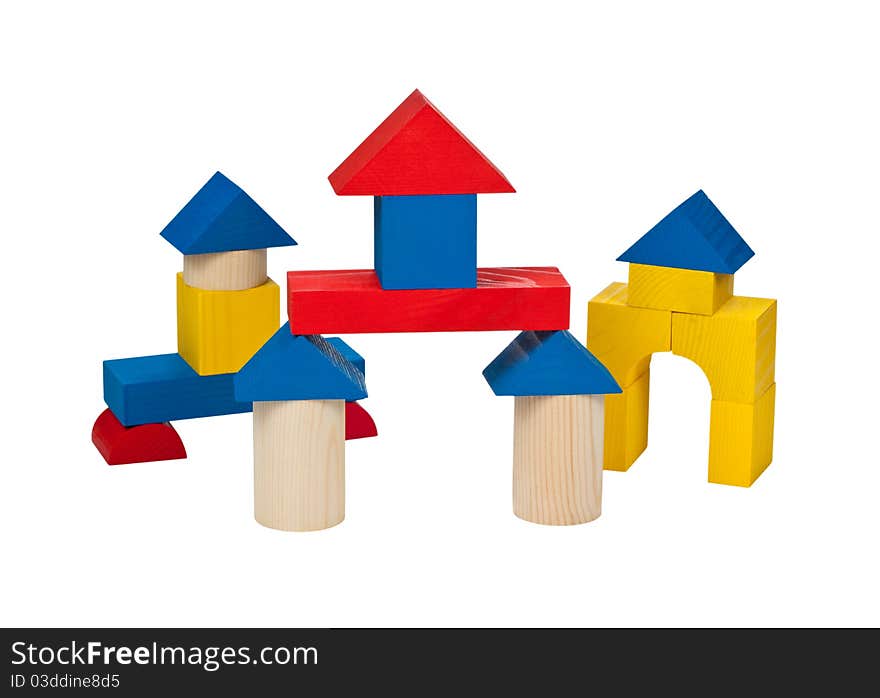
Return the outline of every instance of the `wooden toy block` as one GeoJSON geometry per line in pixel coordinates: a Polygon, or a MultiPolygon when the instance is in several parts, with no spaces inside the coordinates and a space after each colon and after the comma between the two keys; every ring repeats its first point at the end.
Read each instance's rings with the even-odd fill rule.
{"type": "Polygon", "coordinates": [[[123,426],[109,408],[97,418],[92,431],[92,441],[109,466],[110,465],[180,459],[186,458],[186,452],[180,437],[171,425],[166,423],[146,424],[130,427],[123,426]]]}
{"type": "Polygon", "coordinates": [[[603,445],[603,395],[555,395],[551,396],[521,396],[515,398],[513,502],[514,513],[520,518],[536,523],[552,525],[567,525],[585,523],[598,518],[601,512],[603,445]]]}
{"type": "Polygon", "coordinates": [[[638,264],[631,263],[629,267],[628,304],[632,306],[696,314],[711,315],[733,295],[734,275],[638,264]]]}
{"type": "Polygon", "coordinates": [[[377,429],[374,421],[370,414],[357,402],[345,402],[345,439],[350,440],[377,436],[377,429]]]}
{"type": "Polygon", "coordinates": [[[161,236],[185,255],[191,255],[295,245],[295,241],[246,193],[218,171],[194,196],[161,232],[161,236]]]}
{"type": "Polygon", "coordinates": [[[630,385],[623,389],[622,393],[607,395],[605,402],[604,449],[604,466],[605,470],[626,471],[647,447],[648,439],[649,392],[650,378],[650,371],[646,371],[630,385]]]}
{"type": "Polygon", "coordinates": [[[184,255],[183,280],[187,285],[206,290],[225,290],[229,291],[250,289],[264,284],[267,280],[267,249],[257,249],[190,255],[184,255]]]}
{"type": "Polygon", "coordinates": [[[131,426],[237,413],[251,412],[251,402],[237,402],[233,394],[233,374],[199,375],[176,353],[105,361],[103,365],[104,400],[122,425],[131,426]]]}
{"type": "Polygon", "coordinates": [[[234,392],[236,399],[243,401],[262,401],[340,399],[354,401],[367,397],[364,375],[329,342],[319,335],[291,335],[289,324],[285,324],[267,341],[234,378],[234,392]]]}
{"type": "Polygon", "coordinates": [[[713,399],[728,402],[752,403],[764,393],[775,377],[775,344],[777,313],[776,300],[734,296],[712,316],[673,313],[672,328],[672,353],[690,358],[702,368],[710,383],[713,399]]]}
{"type": "Polygon", "coordinates": [[[612,283],[590,301],[588,307],[587,347],[609,370],[621,387],[628,387],[648,370],[652,353],[671,351],[671,338],[672,313],[668,311],[633,307],[628,304],[628,286],[622,283],[612,283]]]}
{"type": "Polygon", "coordinates": [[[734,273],[755,254],[702,190],[690,197],[670,213],[629,248],[618,260],[638,264],[680,268],[727,274],[734,273]]]}
{"type": "Polygon", "coordinates": [[[397,196],[374,197],[374,248],[375,270],[383,289],[415,289],[476,288],[477,276],[477,198],[475,194],[463,195],[397,196]]]}
{"type": "Polygon", "coordinates": [[[308,531],[329,528],[344,520],[345,481],[344,472],[345,407],[342,400],[257,401],[254,405],[254,496],[255,518],[261,524],[270,528],[288,531],[308,531]]]}
{"type": "Polygon", "coordinates": [[[619,393],[620,389],[608,370],[582,345],[566,330],[550,332],[523,332],[483,370],[483,375],[496,395],[531,396],[562,395],[583,395],[619,393]]]}
{"type": "Polygon", "coordinates": [[[772,383],[753,404],[712,400],[709,457],[709,482],[748,487],[756,480],[772,461],[776,384],[772,383]]]}
{"type": "Polygon", "coordinates": [[[449,289],[383,290],[373,270],[288,272],[288,310],[292,332],[299,334],[336,333],[520,330],[546,330],[567,329],[569,324],[570,287],[558,269],[550,267],[478,269],[477,288],[449,289]]]}
{"type": "Polygon", "coordinates": [[[512,192],[513,188],[501,172],[430,102],[417,89],[381,123],[328,178],[337,195],[378,195],[466,194],[512,192]]]}
{"type": "Polygon", "coordinates": [[[278,286],[270,279],[260,286],[251,289],[235,291],[212,291],[195,288],[184,283],[183,274],[179,273],[177,277],[178,352],[198,374],[207,375],[237,372],[278,328],[280,295],[278,286]]]}

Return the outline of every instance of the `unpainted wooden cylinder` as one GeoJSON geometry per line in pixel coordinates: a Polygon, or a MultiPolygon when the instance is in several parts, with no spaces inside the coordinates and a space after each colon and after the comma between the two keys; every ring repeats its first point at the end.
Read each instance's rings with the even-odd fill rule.
{"type": "Polygon", "coordinates": [[[514,437],[513,507],[516,516],[531,522],[550,525],[569,525],[589,522],[601,516],[601,506],[604,428],[604,395],[562,395],[558,396],[528,396],[515,398],[514,437]]]}
{"type": "Polygon", "coordinates": [[[345,505],[344,458],[345,430],[344,400],[303,400],[287,401],[253,402],[254,437],[254,500],[256,521],[267,527],[287,531],[309,531],[329,528],[343,521],[345,505]]]}
{"type": "Polygon", "coordinates": [[[258,287],[267,281],[267,249],[254,249],[190,255],[184,255],[183,280],[187,285],[205,290],[243,290],[258,287]]]}

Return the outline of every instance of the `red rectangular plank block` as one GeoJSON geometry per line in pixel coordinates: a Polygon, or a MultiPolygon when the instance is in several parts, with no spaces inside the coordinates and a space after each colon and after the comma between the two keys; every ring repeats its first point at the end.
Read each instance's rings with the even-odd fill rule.
{"type": "Polygon", "coordinates": [[[291,331],[295,334],[527,330],[556,330],[569,328],[570,287],[558,269],[553,267],[519,267],[515,268],[478,268],[476,288],[444,289],[388,290],[382,288],[374,270],[296,271],[288,272],[288,309],[291,331]]]}

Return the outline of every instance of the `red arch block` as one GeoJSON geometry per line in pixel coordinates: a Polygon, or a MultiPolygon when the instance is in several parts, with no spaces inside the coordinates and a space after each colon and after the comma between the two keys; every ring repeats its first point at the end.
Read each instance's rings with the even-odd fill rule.
{"type": "Polygon", "coordinates": [[[349,440],[377,436],[377,429],[374,421],[368,412],[357,402],[345,402],[345,439],[349,440]]]}
{"type": "Polygon", "coordinates": [[[174,428],[168,423],[146,424],[127,428],[121,424],[111,410],[107,409],[97,418],[92,431],[92,441],[109,465],[179,459],[186,458],[186,452],[182,441],[174,428]]]}

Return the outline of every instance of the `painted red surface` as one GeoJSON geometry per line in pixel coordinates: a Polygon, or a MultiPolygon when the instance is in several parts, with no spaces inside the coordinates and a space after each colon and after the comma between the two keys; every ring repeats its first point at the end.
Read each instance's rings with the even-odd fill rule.
{"type": "Polygon", "coordinates": [[[168,423],[147,424],[131,427],[124,427],[110,410],[106,409],[97,419],[92,430],[92,441],[109,465],[179,459],[186,458],[186,452],[183,444],[175,429],[168,423]]]}
{"type": "Polygon", "coordinates": [[[357,402],[345,402],[345,438],[348,440],[371,437],[377,436],[377,429],[374,421],[370,414],[357,402]]]}
{"type": "Polygon", "coordinates": [[[312,271],[288,272],[288,309],[291,331],[296,334],[517,330],[556,330],[569,328],[570,287],[558,269],[551,267],[524,267],[520,268],[478,268],[476,288],[443,289],[388,290],[381,288],[374,270],[312,271]]]}
{"type": "Polygon", "coordinates": [[[328,178],[337,195],[412,195],[502,193],[515,191],[503,174],[429,101],[416,89],[394,112],[381,123],[328,178]]]}

